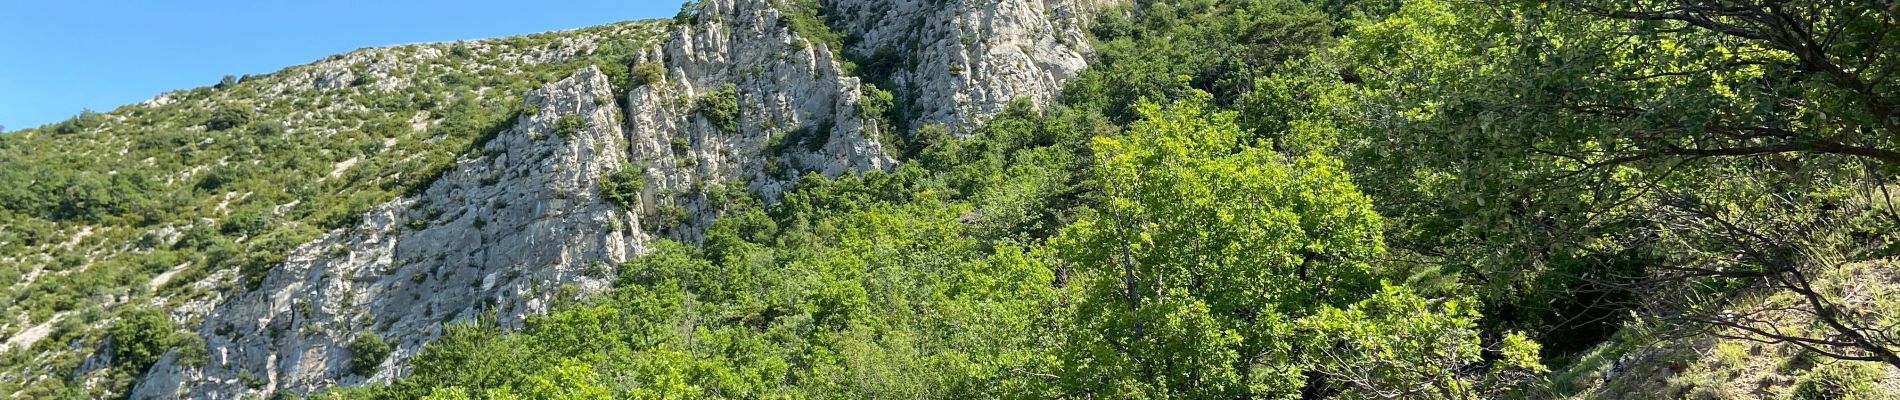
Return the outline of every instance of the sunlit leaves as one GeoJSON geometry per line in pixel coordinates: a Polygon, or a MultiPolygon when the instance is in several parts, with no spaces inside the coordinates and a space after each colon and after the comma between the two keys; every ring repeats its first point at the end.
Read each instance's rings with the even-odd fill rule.
{"type": "Polygon", "coordinates": [[[1078,329],[1067,362],[1079,386],[1105,386],[1137,393],[1173,393],[1196,397],[1226,397],[1290,392],[1299,363],[1263,366],[1261,356],[1287,338],[1270,335],[1288,322],[1285,315],[1301,316],[1321,306],[1353,299],[1372,287],[1370,259],[1383,251],[1378,216],[1371,211],[1370,200],[1355,189],[1335,161],[1316,155],[1293,160],[1271,150],[1242,146],[1242,134],[1231,113],[1210,109],[1204,96],[1166,106],[1147,104],[1138,107],[1142,116],[1124,135],[1096,138],[1097,176],[1108,197],[1100,209],[1072,225],[1059,240],[1068,260],[1090,271],[1096,279],[1078,311],[1078,329]]]}

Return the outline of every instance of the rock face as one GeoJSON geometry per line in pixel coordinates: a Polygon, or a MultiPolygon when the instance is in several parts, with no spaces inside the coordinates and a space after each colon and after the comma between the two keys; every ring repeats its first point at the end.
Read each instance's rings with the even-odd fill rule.
{"type": "Polygon", "coordinates": [[[421,193],[373,209],[353,228],[334,231],[291,252],[286,263],[270,271],[256,289],[229,299],[206,318],[199,332],[207,344],[208,360],[203,368],[187,368],[168,355],[135,390],[133,398],[169,398],[183,393],[197,398],[234,398],[241,394],[359,382],[390,377],[402,371],[397,366],[440,333],[443,323],[471,319],[493,310],[500,324],[514,327],[526,314],[544,311],[557,296],[574,297],[604,289],[611,266],[639,252],[645,240],[637,216],[605,202],[598,189],[600,176],[624,164],[626,140],[611,100],[612,90],[602,72],[589,68],[528,94],[525,102],[538,112],[524,116],[421,193]],[[390,338],[396,349],[373,376],[352,375],[348,347],[359,332],[373,332],[390,338]],[[562,129],[562,120],[581,121],[577,129],[562,129]]]}
{"type": "MultiPolygon", "coordinates": [[[[299,247],[252,289],[239,289],[205,316],[198,333],[206,340],[206,362],[186,364],[174,350],[149,370],[129,397],[229,399],[393,379],[406,373],[406,361],[441,333],[445,324],[487,316],[508,329],[561,300],[578,298],[606,289],[616,265],[642,252],[656,234],[696,242],[714,215],[721,190],[749,190],[773,201],[805,173],[839,174],[892,168],[896,163],[882,116],[862,111],[863,83],[846,73],[835,50],[794,33],[777,0],[703,0],[694,22],[674,25],[665,39],[640,53],[631,66],[633,88],[615,88],[605,72],[589,67],[526,94],[526,113],[421,192],[371,209],[354,227],[336,230],[299,247]],[[365,331],[386,337],[395,350],[366,376],[352,372],[349,345],[365,331]],[[630,167],[645,179],[636,204],[624,207],[608,202],[600,190],[602,176],[630,167]]],[[[1083,66],[1087,46],[1079,23],[1096,5],[1087,0],[1009,0],[977,2],[835,0],[826,4],[838,29],[860,39],[852,51],[862,55],[895,48],[918,61],[889,75],[916,110],[904,126],[938,123],[967,129],[1020,97],[1046,104],[1083,66]]],[[[312,82],[351,79],[311,75],[312,82]]]]}
{"type": "Polygon", "coordinates": [[[833,51],[793,33],[781,22],[782,12],[767,1],[703,1],[697,23],[679,26],[666,41],[645,52],[638,63],[665,66],[664,78],[629,90],[626,99],[632,159],[636,168],[645,168],[646,189],[642,207],[650,217],[664,222],[655,227],[688,241],[697,240],[700,228],[713,217],[711,199],[719,188],[743,186],[773,200],[804,172],[817,172],[832,177],[846,172],[891,168],[895,162],[880,141],[880,126],[859,116],[860,79],[845,76],[833,51]],[[730,125],[724,128],[701,109],[728,89],[739,107],[730,125]]]}
{"type": "Polygon", "coordinates": [[[859,37],[848,52],[868,57],[896,57],[889,79],[896,92],[909,98],[913,126],[940,124],[963,136],[1019,97],[1042,106],[1059,96],[1061,85],[1084,69],[1091,47],[1084,29],[1097,12],[1119,2],[1110,0],[996,0],[972,1],[912,0],[825,0],[839,30],[859,37]]]}

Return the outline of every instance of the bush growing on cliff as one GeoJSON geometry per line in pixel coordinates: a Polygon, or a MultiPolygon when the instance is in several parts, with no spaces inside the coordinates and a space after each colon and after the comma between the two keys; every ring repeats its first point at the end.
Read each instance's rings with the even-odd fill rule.
{"type": "MultiPolygon", "coordinates": [[[[780,24],[786,26],[799,36],[812,42],[822,44],[832,51],[842,51],[844,43],[844,36],[834,31],[827,25],[824,16],[820,14],[823,7],[815,0],[781,0],[781,9],[780,24]]],[[[855,68],[847,67],[847,71],[855,68]]]]}
{"type": "Polygon", "coordinates": [[[139,374],[158,360],[160,356],[176,343],[178,334],[174,323],[166,314],[158,310],[147,308],[138,308],[125,313],[111,329],[110,334],[113,340],[113,364],[121,370],[139,374]]]}
{"type": "Polygon", "coordinates": [[[639,196],[644,187],[645,181],[643,169],[628,163],[623,163],[618,170],[607,174],[600,179],[601,190],[603,195],[611,202],[625,209],[636,209],[639,204],[639,196]]]}
{"type": "Polygon", "coordinates": [[[632,68],[633,75],[635,79],[634,86],[640,86],[663,82],[665,75],[665,67],[656,62],[636,63],[632,68]]]}
{"type": "Polygon", "coordinates": [[[373,332],[363,332],[358,334],[349,346],[350,358],[350,368],[352,373],[363,376],[372,375],[392,350],[390,344],[380,335],[373,332]]]}
{"type": "Polygon", "coordinates": [[[718,129],[729,132],[734,132],[738,130],[737,121],[739,106],[735,85],[727,84],[712,92],[705,95],[698,100],[696,107],[696,111],[707,119],[718,129]]]}
{"type": "Polygon", "coordinates": [[[556,120],[555,127],[555,134],[564,140],[572,138],[574,134],[587,127],[585,120],[578,116],[574,115],[563,115],[556,120]]]}
{"type": "Polygon", "coordinates": [[[868,125],[882,122],[893,106],[894,98],[892,93],[871,84],[864,84],[861,90],[862,97],[858,106],[858,114],[860,118],[865,120],[868,125]]]}

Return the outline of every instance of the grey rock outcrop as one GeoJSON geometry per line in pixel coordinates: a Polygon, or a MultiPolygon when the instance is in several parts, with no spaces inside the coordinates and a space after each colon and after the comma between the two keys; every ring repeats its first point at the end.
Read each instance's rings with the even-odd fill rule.
{"type": "MultiPolygon", "coordinates": [[[[845,70],[837,50],[794,32],[777,0],[705,0],[694,23],[673,25],[662,40],[639,52],[631,65],[602,66],[660,73],[636,73],[631,88],[614,88],[605,72],[589,67],[525,95],[528,112],[420,192],[372,209],[353,227],[333,231],[296,249],[251,289],[239,288],[205,316],[199,329],[208,353],[203,365],[186,364],[176,352],[165,355],[134,388],[133,399],[177,398],[230,399],[394,379],[406,373],[406,361],[441,334],[445,324],[487,317],[509,329],[563,299],[575,299],[607,289],[614,266],[643,252],[656,234],[690,242],[700,240],[725,190],[747,190],[774,201],[807,172],[830,176],[895,167],[891,140],[902,135],[862,109],[864,84],[845,70]],[[388,337],[395,351],[366,377],[351,371],[349,346],[362,331],[388,337]],[[624,208],[608,202],[599,189],[602,176],[633,167],[645,179],[636,203],[624,208]]],[[[826,5],[841,13],[837,27],[860,39],[852,52],[869,55],[882,48],[900,48],[919,61],[890,75],[916,110],[902,125],[943,124],[954,128],[974,126],[1019,97],[1045,104],[1057,96],[1060,85],[1084,67],[1087,42],[1079,26],[1099,0],[1009,0],[974,2],[835,0],[826,5]]],[[[307,84],[353,79],[339,74],[309,74],[307,84]]],[[[393,58],[380,69],[406,68],[393,58]]]]}
{"type": "Polygon", "coordinates": [[[229,299],[204,320],[199,334],[206,339],[208,360],[201,369],[180,364],[170,355],[153,368],[135,390],[132,398],[224,398],[388,378],[401,374],[403,362],[440,333],[444,323],[475,318],[491,311],[503,326],[517,326],[524,315],[544,311],[560,296],[577,297],[605,288],[610,271],[601,270],[637,254],[646,240],[637,217],[602,200],[597,179],[624,163],[626,140],[611,100],[612,91],[602,72],[589,68],[528,94],[526,103],[539,112],[523,116],[423,192],[373,209],[354,227],[331,232],[292,251],[286,262],[270,271],[255,289],[229,299]],[[390,338],[395,350],[371,377],[350,374],[349,346],[359,332],[373,332],[390,338]],[[558,126],[563,118],[579,119],[581,127],[569,133],[558,126]]]}
{"type": "Polygon", "coordinates": [[[891,168],[895,163],[879,139],[884,134],[877,123],[859,116],[860,79],[846,76],[832,50],[797,35],[781,22],[781,11],[763,0],[716,0],[702,3],[701,23],[682,25],[673,32],[671,39],[643,53],[640,62],[665,65],[665,80],[636,87],[627,93],[628,125],[633,163],[646,171],[647,188],[642,207],[650,216],[670,222],[663,227],[682,240],[697,241],[699,229],[714,216],[711,199],[718,188],[742,185],[769,199],[775,198],[803,173],[816,172],[832,177],[848,172],[891,168]],[[728,89],[740,106],[730,132],[698,110],[702,100],[728,89]]]}
{"type": "Polygon", "coordinates": [[[889,78],[895,92],[910,99],[911,127],[938,123],[963,136],[1016,99],[1024,98],[1039,106],[1049,105],[1059,94],[1063,84],[1081,73],[1092,50],[1085,28],[1097,12],[1119,2],[1111,0],[989,0],[977,1],[907,0],[826,0],[837,29],[858,36],[849,53],[875,58],[880,52],[897,57],[889,78]]]}

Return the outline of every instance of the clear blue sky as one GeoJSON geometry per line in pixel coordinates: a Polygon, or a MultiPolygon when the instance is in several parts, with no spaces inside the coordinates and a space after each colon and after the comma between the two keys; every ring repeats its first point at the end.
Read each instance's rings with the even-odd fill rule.
{"type": "Polygon", "coordinates": [[[671,17],[679,10],[679,0],[483,1],[418,0],[342,1],[228,0],[204,1],[97,0],[0,0],[0,125],[16,130],[63,120],[86,108],[105,111],[168,91],[214,84],[224,75],[262,74],[364,47],[483,38],[578,28],[619,21],[671,17]]]}

